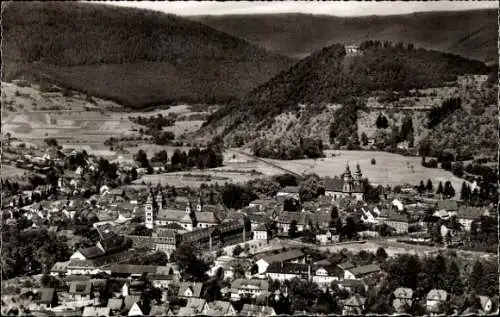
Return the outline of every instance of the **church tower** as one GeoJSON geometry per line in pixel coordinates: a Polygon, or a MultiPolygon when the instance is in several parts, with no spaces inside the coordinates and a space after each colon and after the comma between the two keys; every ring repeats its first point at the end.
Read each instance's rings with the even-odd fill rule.
{"type": "Polygon", "coordinates": [[[157,191],[156,202],[158,210],[165,208],[165,203],[163,193],[161,188],[157,191]]]}
{"type": "Polygon", "coordinates": [[[146,201],[145,208],[145,224],[146,228],[151,229],[153,229],[154,225],[154,219],[153,200],[153,196],[151,192],[150,192],[146,201]]]}
{"type": "Polygon", "coordinates": [[[361,185],[362,177],[362,173],[359,164],[359,162],[356,166],[356,170],[354,174],[354,185],[359,186],[361,185]]]}
{"type": "Polygon", "coordinates": [[[353,178],[348,164],[347,164],[345,173],[343,175],[343,192],[346,193],[351,193],[353,188],[353,178]]]}
{"type": "Polygon", "coordinates": [[[201,193],[200,193],[197,200],[196,211],[197,212],[202,212],[203,210],[203,204],[201,196],[201,193]]]}

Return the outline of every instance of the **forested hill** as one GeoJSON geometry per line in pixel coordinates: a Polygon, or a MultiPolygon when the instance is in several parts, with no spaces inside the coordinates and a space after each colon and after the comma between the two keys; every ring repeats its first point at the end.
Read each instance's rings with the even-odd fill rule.
{"type": "Polygon", "coordinates": [[[223,100],[244,94],[293,64],[288,58],[261,48],[200,23],[159,12],[97,4],[66,2],[10,2],[2,4],[3,15],[3,75],[7,80],[23,75],[37,73],[93,95],[112,99],[130,106],[139,107],[176,100],[211,102],[223,100]]]}
{"type": "Polygon", "coordinates": [[[272,122],[275,116],[287,111],[298,111],[301,104],[336,103],[341,104],[352,103],[353,98],[369,96],[376,92],[388,92],[399,91],[403,93],[414,88],[438,87],[455,80],[457,75],[469,73],[488,73],[489,69],[484,63],[463,58],[455,55],[415,48],[411,45],[384,43],[376,41],[368,41],[361,44],[362,55],[347,56],[343,45],[337,44],[325,48],[300,61],[288,70],[277,75],[267,83],[257,88],[240,100],[214,114],[209,120],[207,129],[224,126],[226,133],[237,128],[241,124],[272,122]]]}
{"type": "Polygon", "coordinates": [[[297,57],[302,57],[331,44],[345,42],[359,42],[371,39],[396,42],[403,41],[410,41],[419,47],[452,53],[488,62],[497,62],[498,16],[497,9],[485,10],[458,11],[444,12],[426,12],[403,15],[356,17],[339,17],[323,15],[291,14],[243,15],[215,16],[199,16],[191,18],[217,29],[288,56],[297,57]]]}

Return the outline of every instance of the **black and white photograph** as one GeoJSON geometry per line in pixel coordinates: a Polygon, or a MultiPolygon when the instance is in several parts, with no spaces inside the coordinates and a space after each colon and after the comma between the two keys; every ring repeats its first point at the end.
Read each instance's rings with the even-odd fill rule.
{"type": "Polygon", "coordinates": [[[67,317],[78,316],[341,316],[345,315],[470,316],[499,315],[499,254],[499,1],[1,1],[1,241],[1,316],[67,317]]]}

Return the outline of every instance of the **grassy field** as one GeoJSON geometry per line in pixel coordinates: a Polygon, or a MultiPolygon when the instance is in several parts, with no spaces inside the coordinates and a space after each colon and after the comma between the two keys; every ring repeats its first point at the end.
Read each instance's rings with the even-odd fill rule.
{"type": "Polygon", "coordinates": [[[176,173],[155,174],[151,175],[144,175],[133,183],[140,186],[143,183],[155,185],[156,184],[167,184],[171,186],[184,187],[198,187],[204,183],[209,185],[217,183],[222,186],[225,183],[244,183],[260,176],[258,175],[252,175],[248,173],[228,172],[219,172],[212,170],[205,171],[199,171],[176,173]]]}
{"type": "Polygon", "coordinates": [[[2,164],[0,172],[2,180],[3,179],[10,178],[18,176],[22,176],[26,173],[29,173],[29,171],[22,169],[9,165],[2,164]]]}

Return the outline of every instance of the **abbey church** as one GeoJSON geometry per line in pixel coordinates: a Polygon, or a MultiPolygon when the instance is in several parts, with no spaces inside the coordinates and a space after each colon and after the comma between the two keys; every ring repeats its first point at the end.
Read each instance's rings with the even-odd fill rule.
{"type": "Polygon", "coordinates": [[[172,224],[177,224],[187,231],[192,231],[198,228],[206,228],[214,226],[220,223],[213,212],[209,211],[204,211],[204,208],[201,196],[198,199],[195,206],[192,202],[187,199],[181,201],[182,209],[177,206],[173,208],[169,208],[166,201],[161,188],[157,188],[156,194],[151,190],[144,206],[145,214],[145,225],[148,229],[152,229],[172,224]]]}
{"type": "Polygon", "coordinates": [[[359,164],[356,165],[356,170],[353,175],[350,170],[348,163],[345,172],[341,176],[341,178],[338,177],[327,179],[325,183],[325,195],[330,196],[334,202],[341,198],[351,198],[359,201],[364,199],[364,187],[363,176],[359,164]]]}

